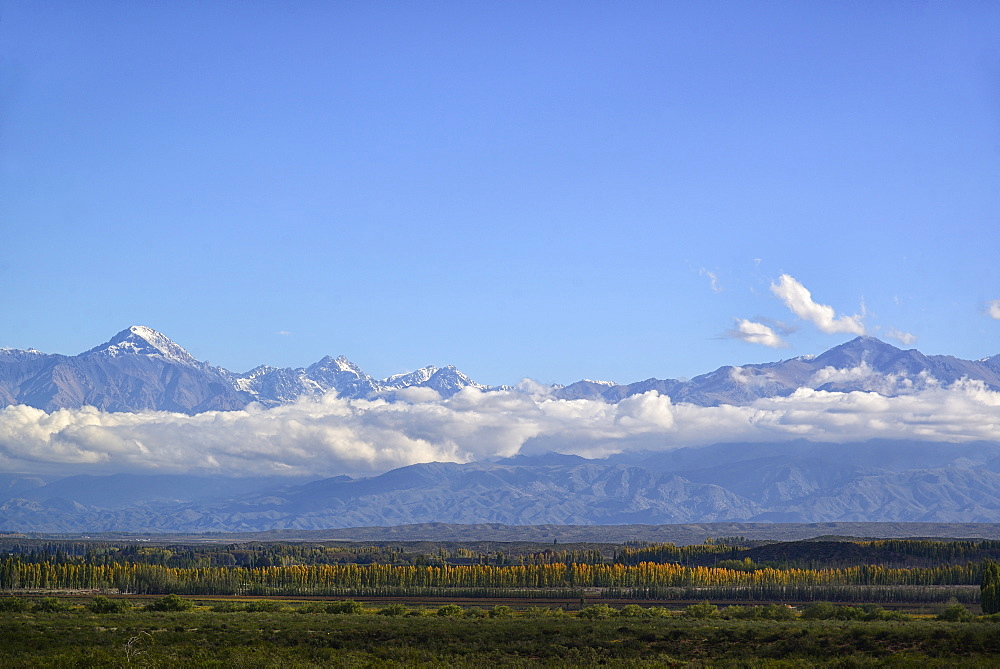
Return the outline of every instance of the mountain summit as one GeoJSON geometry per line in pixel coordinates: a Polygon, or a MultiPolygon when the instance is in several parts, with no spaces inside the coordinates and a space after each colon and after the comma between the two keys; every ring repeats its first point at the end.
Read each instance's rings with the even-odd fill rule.
{"type": "Polygon", "coordinates": [[[816,356],[803,356],[771,363],[726,366],[687,381],[654,378],[630,384],[605,386],[582,381],[553,391],[553,396],[562,399],[588,398],[616,402],[626,397],[654,390],[670,396],[672,400],[706,406],[749,403],[764,397],[788,396],[800,387],[839,392],[863,391],[892,396],[911,392],[930,385],[946,385],[964,378],[982,381],[990,388],[1000,390],[1000,356],[971,361],[941,355],[927,356],[914,349],[903,350],[870,336],[860,336],[816,356]]]}
{"type": "Polygon", "coordinates": [[[134,355],[159,356],[176,363],[197,366],[199,362],[183,348],[161,333],[147,326],[139,325],[134,325],[118,333],[107,342],[85,352],[80,355],[102,355],[110,357],[116,357],[124,355],[134,355]]]}
{"type": "MultiPolygon", "coordinates": [[[[235,410],[254,402],[269,408],[304,397],[317,397],[332,392],[343,398],[396,400],[413,397],[401,392],[409,388],[426,388],[447,399],[466,388],[497,390],[477,383],[453,366],[429,367],[376,380],[345,357],[326,357],[304,368],[279,368],[263,365],[244,373],[236,373],[198,360],[165,335],[147,326],[134,325],[116,334],[107,342],[76,356],[50,355],[31,350],[0,349],[0,407],[23,403],[49,411],[90,405],[109,411],[156,410],[195,413],[212,410],[235,410]]],[[[725,366],[689,380],[653,378],[625,385],[585,380],[551,389],[550,397],[564,400],[589,399],[614,403],[631,396],[654,390],[676,401],[705,406],[751,403],[761,398],[787,396],[801,388],[838,392],[865,391],[891,396],[966,379],[981,381],[991,389],[1000,390],[1000,355],[973,361],[947,356],[927,356],[914,349],[902,350],[872,337],[862,336],[837,346],[817,356],[803,356],[771,363],[725,366]]]]}
{"type": "Polygon", "coordinates": [[[54,355],[10,349],[0,349],[0,407],[15,404],[24,404],[49,411],[90,405],[108,411],[132,411],[155,410],[194,414],[206,411],[240,409],[254,402],[270,407],[294,401],[303,396],[320,396],[330,392],[349,398],[393,397],[397,391],[414,386],[431,388],[443,397],[449,397],[467,386],[487,390],[450,365],[441,369],[432,366],[410,373],[379,380],[368,375],[344,356],[335,358],[328,356],[305,368],[279,368],[263,365],[244,373],[236,373],[198,360],[167,336],[146,325],[134,325],[114,335],[109,341],[75,356],[54,355]]]}

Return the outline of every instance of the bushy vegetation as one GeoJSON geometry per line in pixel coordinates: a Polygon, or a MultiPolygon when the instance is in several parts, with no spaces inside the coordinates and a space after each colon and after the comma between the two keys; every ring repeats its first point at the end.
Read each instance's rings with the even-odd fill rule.
{"type": "MultiPolygon", "coordinates": [[[[113,599],[103,596],[97,596],[86,605],[87,609],[94,613],[104,614],[113,613],[121,613],[129,610],[133,606],[131,602],[125,599],[113,599]]],[[[173,609],[176,610],[185,610],[183,609],[173,609]]],[[[162,609],[166,611],[171,609],[162,609]]]]}
{"type": "Polygon", "coordinates": [[[263,544],[201,547],[38,543],[29,551],[10,551],[0,562],[0,617],[0,636],[17,640],[9,647],[0,644],[0,666],[135,666],[139,659],[151,666],[211,665],[290,666],[429,664],[456,666],[556,664],[562,665],[707,663],[767,665],[772,661],[798,667],[837,661],[849,666],[886,663],[909,667],[933,656],[938,665],[961,659],[961,666],[1000,665],[1000,567],[993,560],[1000,551],[1000,542],[857,541],[795,546],[780,560],[780,544],[750,544],[734,538],[688,547],[631,544],[608,550],[599,547],[551,548],[519,543],[516,549],[493,545],[474,550],[460,546],[340,546],[263,544]],[[905,602],[923,605],[922,617],[891,608],[905,602]],[[885,564],[861,558],[896,555],[885,564]],[[459,599],[481,598],[479,607],[461,603],[459,599]],[[543,607],[529,604],[538,597],[550,598],[543,607]],[[79,599],[53,596],[70,589],[79,599]],[[831,560],[817,559],[829,549],[831,560]]]}
{"type": "Polygon", "coordinates": [[[187,611],[193,607],[193,603],[189,600],[181,597],[175,594],[169,594],[160,598],[149,604],[147,608],[152,611],[187,611]]]}
{"type": "Polygon", "coordinates": [[[456,604],[444,604],[433,611],[399,603],[347,613],[326,610],[326,603],[264,600],[264,610],[255,615],[245,606],[255,602],[231,602],[244,607],[237,615],[222,613],[184,597],[182,610],[155,610],[139,606],[112,612],[92,605],[96,597],[84,607],[63,600],[49,612],[29,605],[0,617],[0,666],[390,666],[535,666],[674,666],[690,663],[700,666],[938,666],[995,667],[1000,656],[1000,616],[977,617],[956,604],[942,610],[937,618],[884,618],[877,607],[855,607],[818,603],[805,608],[800,616],[784,605],[719,607],[709,602],[689,606],[681,612],[670,612],[659,607],[591,605],[571,614],[541,606],[522,610],[493,607],[502,615],[481,615],[456,604]]]}

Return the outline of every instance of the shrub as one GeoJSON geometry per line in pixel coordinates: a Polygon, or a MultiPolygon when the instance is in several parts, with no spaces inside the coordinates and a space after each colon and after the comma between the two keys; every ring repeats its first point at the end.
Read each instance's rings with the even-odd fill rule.
{"type": "Polygon", "coordinates": [[[566,616],[565,611],[559,607],[552,608],[546,607],[531,607],[525,610],[526,616],[535,618],[540,617],[553,617],[566,616]]]}
{"type": "Polygon", "coordinates": [[[23,598],[14,596],[9,597],[4,597],[0,598],[0,612],[25,612],[29,610],[30,606],[29,602],[23,598]]]}
{"type": "Polygon", "coordinates": [[[863,620],[866,616],[865,610],[854,606],[846,605],[844,606],[836,607],[835,618],[842,620],[863,620]]]}
{"type": "Polygon", "coordinates": [[[489,612],[476,606],[472,606],[465,610],[465,616],[471,618],[485,618],[489,616],[489,612]]]}
{"type": "Polygon", "coordinates": [[[953,622],[965,622],[973,620],[974,616],[969,612],[967,608],[960,604],[954,604],[949,606],[939,613],[937,617],[938,620],[953,622]]]}
{"type": "Polygon", "coordinates": [[[869,621],[908,620],[912,619],[910,616],[900,611],[893,611],[887,610],[880,606],[874,605],[864,605],[860,608],[864,611],[863,619],[869,621]]]}
{"type": "Polygon", "coordinates": [[[437,615],[443,617],[458,617],[464,615],[464,610],[461,606],[454,604],[448,604],[441,607],[437,610],[437,615]]]}
{"type": "Polygon", "coordinates": [[[683,615],[690,618],[703,619],[714,618],[720,615],[718,607],[708,602],[688,606],[684,610],[683,615]]]}
{"type": "Polygon", "coordinates": [[[587,619],[605,619],[618,615],[618,611],[610,606],[603,604],[596,604],[584,608],[579,611],[578,616],[579,617],[587,619]]]}
{"type": "Polygon", "coordinates": [[[363,612],[363,605],[359,602],[352,600],[343,600],[329,603],[325,609],[327,613],[336,614],[359,614],[363,612]]]}
{"type": "Polygon", "coordinates": [[[496,605],[490,609],[488,615],[492,618],[504,618],[513,616],[513,610],[511,607],[504,605],[496,605]]]}
{"type": "Polygon", "coordinates": [[[802,612],[802,618],[816,620],[826,620],[836,618],[838,611],[836,606],[827,602],[815,602],[806,606],[802,612]]]}
{"type": "Polygon", "coordinates": [[[183,598],[175,594],[169,594],[156,600],[147,606],[148,609],[154,611],[188,611],[195,605],[189,600],[183,598]]]}
{"type": "Polygon", "coordinates": [[[37,612],[59,612],[68,610],[70,607],[69,603],[54,597],[44,597],[33,605],[33,610],[37,612]]]}
{"type": "Polygon", "coordinates": [[[245,611],[250,612],[278,612],[283,610],[287,607],[281,602],[272,600],[258,600],[247,602],[245,606],[245,611]]]}
{"type": "Polygon", "coordinates": [[[245,606],[243,602],[223,601],[212,605],[210,611],[224,613],[237,612],[241,612],[245,610],[245,606]]]}
{"type": "Polygon", "coordinates": [[[759,615],[761,619],[774,620],[791,620],[796,619],[798,615],[794,608],[787,605],[779,604],[771,604],[757,607],[759,615]]]}
{"type": "Polygon", "coordinates": [[[617,615],[623,617],[646,617],[646,610],[642,607],[636,604],[628,604],[618,611],[617,615]]]}
{"type": "Polygon", "coordinates": [[[720,614],[723,618],[732,619],[747,619],[753,617],[752,607],[748,607],[739,605],[731,605],[721,610],[720,614]]]}
{"type": "Polygon", "coordinates": [[[121,613],[127,611],[132,608],[132,603],[127,600],[121,599],[112,599],[102,596],[98,596],[85,606],[89,611],[100,614],[117,613],[121,613]]]}
{"type": "Polygon", "coordinates": [[[731,606],[727,607],[721,611],[721,615],[726,618],[757,620],[791,620],[797,617],[796,612],[791,608],[785,605],[777,604],[767,604],[769,605],[751,606],[731,606]]]}
{"type": "Polygon", "coordinates": [[[377,615],[394,616],[401,616],[406,615],[409,611],[408,607],[400,603],[391,604],[377,611],[377,615]]]}
{"type": "Polygon", "coordinates": [[[306,602],[299,605],[295,608],[296,612],[301,614],[320,613],[326,612],[326,604],[321,602],[306,602]]]}

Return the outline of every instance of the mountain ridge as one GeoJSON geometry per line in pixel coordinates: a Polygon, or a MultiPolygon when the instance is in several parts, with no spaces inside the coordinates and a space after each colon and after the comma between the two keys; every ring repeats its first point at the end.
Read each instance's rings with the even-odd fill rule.
{"type": "Polygon", "coordinates": [[[0,531],[238,532],[411,525],[424,523],[530,525],[654,525],[684,523],[822,523],[871,522],[1000,523],[1000,443],[984,442],[954,445],[877,440],[846,444],[818,444],[804,441],[775,444],[719,444],[661,453],[631,453],[597,460],[551,453],[461,464],[437,462],[409,465],[375,476],[356,479],[344,476],[316,480],[246,479],[168,475],[71,476],[53,480],[8,474],[6,485],[0,485],[0,531]]]}
{"type": "MultiPolygon", "coordinates": [[[[513,391],[511,386],[490,387],[476,382],[452,365],[426,367],[380,379],[373,378],[344,356],[326,356],[306,367],[284,368],[261,365],[241,374],[197,360],[181,346],[151,327],[135,325],[119,332],[108,341],[75,356],[47,354],[31,349],[0,349],[0,406],[24,404],[48,411],[91,405],[106,411],[162,410],[193,414],[206,411],[240,409],[255,402],[267,408],[333,392],[348,399],[408,400],[415,396],[403,392],[411,388],[428,389],[420,398],[449,397],[464,389],[513,391]]],[[[967,379],[981,382],[993,390],[1000,390],[1000,355],[970,361],[943,355],[927,356],[915,349],[902,350],[871,336],[859,336],[815,356],[802,356],[774,362],[722,367],[688,380],[651,378],[626,384],[584,379],[568,385],[549,387],[547,396],[557,400],[589,399],[612,403],[653,390],[676,401],[706,406],[749,404],[761,398],[786,396],[801,388],[841,392],[863,391],[892,396],[967,379]]]]}

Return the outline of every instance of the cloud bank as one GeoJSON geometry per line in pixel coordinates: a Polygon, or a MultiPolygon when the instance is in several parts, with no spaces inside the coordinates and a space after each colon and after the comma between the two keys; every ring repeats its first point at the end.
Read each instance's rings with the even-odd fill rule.
{"type": "Polygon", "coordinates": [[[49,413],[19,404],[0,410],[0,464],[4,471],[41,473],[182,472],[242,475],[366,475],[417,462],[440,461],[460,462],[553,450],[593,457],[629,450],[662,450],[730,441],[778,441],[802,438],[828,443],[884,438],[947,442],[1000,441],[1000,395],[977,382],[960,382],[946,388],[930,384],[907,395],[888,397],[872,392],[829,392],[803,388],[786,397],[762,399],[746,406],[703,407],[675,402],[654,392],[629,397],[614,405],[592,400],[558,400],[522,392],[481,392],[469,387],[449,399],[412,397],[413,402],[346,400],[331,395],[266,410],[255,406],[239,411],[202,413],[193,416],[163,412],[105,413],[91,407],[49,413]]]}
{"type": "Polygon", "coordinates": [[[802,319],[813,323],[819,329],[826,334],[843,333],[865,335],[865,328],[860,315],[846,316],[837,317],[833,307],[816,303],[812,298],[810,291],[802,284],[788,274],[782,274],[777,283],[771,285],[771,291],[797,316],[802,319]]]}

